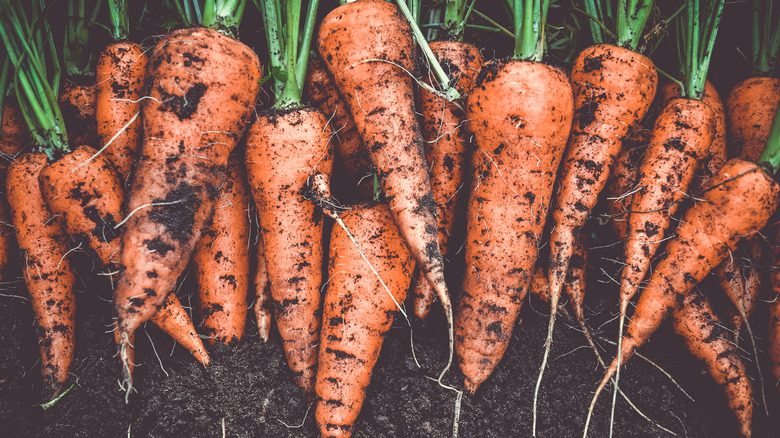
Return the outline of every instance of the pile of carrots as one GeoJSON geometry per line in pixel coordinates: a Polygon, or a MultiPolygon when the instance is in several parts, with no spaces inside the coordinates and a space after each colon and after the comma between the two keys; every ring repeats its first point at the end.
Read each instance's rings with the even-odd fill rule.
{"type": "MultiPolygon", "coordinates": [[[[0,0],[2,115],[0,148],[10,164],[1,167],[0,223],[14,224],[0,231],[0,273],[14,259],[21,267],[39,329],[44,406],[51,406],[70,391],[68,372],[74,357],[77,276],[103,276],[113,296],[117,367],[127,399],[132,398],[135,330],[150,319],[208,367],[208,344],[241,342],[251,306],[263,342],[276,325],[295,382],[316,405],[316,420],[323,437],[350,437],[385,336],[395,318],[426,318],[430,312],[443,312],[447,325],[449,358],[437,378],[443,389],[480,398],[479,387],[501,363],[522,305],[529,291],[551,305],[550,323],[533,400],[539,397],[558,312],[578,323],[606,372],[592,401],[612,382],[617,397],[621,367],[667,318],[725,392],[739,434],[750,437],[755,400],[778,396],[780,381],[780,234],[775,213],[780,197],[776,176],[780,165],[780,80],[773,77],[780,38],[780,4],[755,1],[754,73],[722,99],[706,79],[724,0],[686,0],[676,11],[663,11],[650,0],[619,0],[615,11],[610,3],[587,0],[570,13],[594,44],[581,50],[548,21],[549,1],[504,0],[508,21],[481,13],[482,2],[354,0],[318,15],[318,1],[254,0],[187,0],[172,1],[183,25],[145,45],[130,41],[128,1],[68,0],[64,51],[53,44],[54,3],[0,0]],[[612,237],[624,250],[620,275],[618,350],[612,363],[601,360],[584,308],[590,248],[612,237]],[[737,350],[742,335],[754,340],[751,313],[768,312],[771,370],[757,370],[758,382],[748,373],[765,355],[751,342],[754,364],[744,363],[737,350]],[[660,70],[651,61],[653,45],[668,27],[677,27],[680,75],[660,70]],[[479,32],[505,33],[516,38],[512,59],[483,59],[487,52],[463,40],[479,32]],[[267,51],[247,46],[236,37],[244,13],[263,26],[267,51]],[[189,315],[173,293],[191,271],[199,292],[196,315],[189,315]],[[89,34],[109,30],[111,42],[98,53],[88,53],[89,34]],[[712,272],[731,301],[714,299],[720,292],[696,288],[712,272]],[[74,251],[88,253],[92,269],[74,270],[69,261],[74,251]],[[455,360],[465,379],[453,388],[443,382],[455,360]]],[[[536,403],[529,435],[536,435],[536,403]]]]}

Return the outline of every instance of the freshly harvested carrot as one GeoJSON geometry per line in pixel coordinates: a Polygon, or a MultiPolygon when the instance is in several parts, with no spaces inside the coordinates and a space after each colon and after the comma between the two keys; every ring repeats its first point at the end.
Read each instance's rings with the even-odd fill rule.
{"type": "Polygon", "coordinates": [[[452,308],[444,276],[444,264],[438,240],[436,210],[429,177],[426,167],[421,133],[415,112],[412,79],[408,72],[414,70],[415,50],[410,27],[395,5],[381,0],[360,0],[337,7],[321,21],[318,37],[318,49],[334,79],[376,167],[383,194],[390,206],[393,217],[419,265],[436,292],[446,315],[452,340],[452,308]]]}
{"type": "Polygon", "coordinates": [[[738,157],[753,161],[757,160],[766,143],[777,106],[780,101],[780,79],[769,77],[753,77],[739,83],[730,92],[726,101],[726,108],[730,156],[738,157]]]}
{"type": "Polygon", "coordinates": [[[75,296],[73,288],[76,280],[66,254],[68,250],[68,236],[59,217],[52,217],[41,194],[38,181],[40,172],[48,164],[46,154],[29,152],[15,159],[9,167],[6,183],[7,193],[21,258],[23,276],[28,290],[35,315],[42,359],[41,370],[43,377],[42,394],[44,403],[53,400],[62,392],[73,358],[75,339],[75,296]]]}
{"type": "Polygon", "coordinates": [[[256,299],[254,308],[260,339],[264,343],[268,341],[270,334],[273,314],[272,313],[273,299],[270,292],[267,267],[263,253],[262,239],[258,237],[258,242],[255,251],[255,262],[254,287],[256,299]]]}
{"type": "Polygon", "coordinates": [[[354,423],[362,407],[368,385],[385,336],[392,324],[395,312],[406,297],[414,267],[414,260],[386,205],[382,204],[361,204],[351,208],[340,217],[355,238],[355,244],[341,227],[334,226],[330,240],[328,280],[323,307],[323,321],[315,392],[319,398],[316,409],[316,420],[322,437],[350,437],[354,430],[354,423]]]}
{"type": "Polygon", "coordinates": [[[761,287],[761,273],[757,266],[763,258],[763,245],[760,236],[744,241],[736,253],[725,259],[714,271],[720,285],[730,300],[735,307],[727,309],[725,318],[729,326],[734,329],[736,339],[738,339],[743,324],[751,315],[757,303],[761,287]]]}
{"type": "Polygon", "coordinates": [[[575,60],[570,74],[575,94],[575,117],[570,138],[558,177],[558,188],[551,214],[553,225],[550,236],[550,284],[553,296],[560,293],[568,268],[569,261],[581,231],[609,177],[614,162],[620,152],[629,128],[642,120],[653,102],[658,82],[655,66],[650,59],[630,49],[611,45],[596,45],[585,48],[575,60]]]}
{"type": "Polygon", "coordinates": [[[14,229],[11,222],[11,213],[6,194],[6,178],[8,166],[15,158],[28,145],[28,138],[22,117],[17,106],[6,101],[2,109],[2,125],[0,132],[0,279],[1,281],[9,263],[13,260],[16,246],[14,229]]]}
{"type": "Polygon", "coordinates": [[[103,151],[118,170],[122,181],[128,181],[130,171],[137,158],[138,150],[140,146],[143,126],[140,114],[141,103],[140,99],[143,95],[147,64],[148,59],[144,49],[138,44],[127,40],[111,43],[101,53],[98,59],[96,70],[96,93],[95,110],[97,143],[91,143],[100,148],[106,147],[103,151]]]}
{"type": "MultiPolygon", "coordinates": [[[[453,103],[418,86],[416,103],[424,142],[426,160],[430,174],[433,195],[437,210],[438,232],[438,239],[442,253],[446,259],[450,246],[450,237],[454,235],[456,219],[463,211],[468,190],[464,186],[469,165],[471,150],[464,124],[464,115],[461,102],[453,103]]],[[[436,41],[428,45],[447,73],[456,90],[462,95],[468,95],[484,60],[475,45],[457,41],[436,41]]],[[[420,318],[426,318],[436,293],[421,273],[417,278],[413,291],[415,315],[420,318]]],[[[430,79],[433,73],[428,73],[428,84],[432,85],[430,79]]]]}
{"type": "Polygon", "coordinates": [[[99,143],[97,135],[96,108],[96,98],[97,92],[96,87],[92,84],[88,85],[78,84],[69,81],[65,81],[63,85],[59,98],[59,104],[66,126],[69,144],[80,145],[86,144],[90,145],[99,143]]]}
{"type": "Polygon", "coordinates": [[[637,177],[644,153],[650,139],[651,130],[647,129],[640,125],[635,125],[629,132],[623,142],[623,147],[615,162],[611,173],[604,190],[606,197],[606,210],[616,236],[622,240],[627,234],[627,221],[630,210],[632,198],[637,181],[637,177]]]}
{"type": "Polygon", "coordinates": [[[305,196],[310,177],[315,173],[331,174],[333,154],[329,144],[331,133],[327,127],[327,117],[310,107],[286,111],[272,110],[260,114],[247,133],[246,163],[249,182],[256,205],[261,205],[259,213],[264,257],[270,282],[270,290],[276,309],[277,326],[282,338],[290,367],[295,374],[298,385],[308,392],[313,392],[319,337],[320,288],[322,281],[323,250],[322,243],[324,219],[319,209],[305,196]]]}
{"type": "MultiPolygon", "coordinates": [[[[139,164],[135,171],[127,205],[128,216],[119,223],[124,225],[120,265],[124,268],[120,273],[115,301],[119,321],[120,351],[127,345],[128,336],[155,313],[185,268],[208,220],[212,215],[227,164],[229,154],[242,135],[259,90],[260,65],[257,56],[250,48],[236,40],[208,27],[173,30],[160,40],[150,55],[148,77],[152,85],[142,106],[144,117],[144,138],[139,164]]],[[[225,17],[209,13],[211,18],[224,24],[225,17]]]]}
{"type": "MultiPolygon", "coordinates": [[[[542,46],[540,28],[533,28],[534,40],[526,39],[512,60],[486,62],[467,101],[466,117],[477,146],[473,159],[473,182],[467,208],[467,228],[465,252],[465,274],[456,313],[456,350],[466,390],[472,393],[491,374],[506,350],[522,301],[518,299],[530,281],[536,261],[558,166],[564,151],[573,118],[573,96],[570,82],[564,72],[539,62],[541,58],[536,45],[542,46]]],[[[542,11],[535,11],[539,17],[543,17],[542,11]]]]}
{"type": "Polygon", "coordinates": [[[352,196],[359,200],[367,200],[372,198],[373,192],[372,163],[346,105],[340,96],[333,78],[320,57],[314,57],[310,62],[304,85],[303,96],[306,100],[328,117],[330,125],[336,138],[334,149],[336,161],[334,165],[344,173],[338,171],[334,173],[335,179],[330,182],[335,187],[343,187],[344,191],[333,191],[342,202],[348,202],[352,196]]]}
{"type": "Polygon", "coordinates": [[[674,329],[685,341],[689,351],[698,359],[703,362],[715,382],[724,389],[729,406],[736,417],[742,436],[751,437],[752,412],[753,407],[751,382],[745,366],[740,357],[737,345],[732,340],[730,335],[713,311],[709,302],[703,294],[692,292],[686,295],[682,303],[674,308],[671,315],[674,329]]]}
{"type": "Polygon", "coordinates": [[[597,390],[591,405],[591,412],[598,396],[617,369],[619,363],[625,363],[632,355],[634,351],[647,341],[663,320],[708,273],[733,251],[740,240],[757,232],[765,226],[780,201],[780,187],[764,169],[753,163],[739,159],[732,159],[725,164],[719,173],[711,178],[708,186],[697,201],[683,216],[676,230],[676,234],[666,245],[666,257],[658,263],[639,299],[633,316],[629,322],[618,353],[606,373],[597,390]]]}
{"type": "MultiPolygon", "coordinates": [[[[715,130],[709,152],[702,160],[689,190],[693,194],[700,192],[706,184],[708,179],[719,170],[729,157],[735,157],[736,155],[729,154],[727,145],[726,114],[723,103],[716,89],[710,81],[706,81],[701,99],[713,111],[715,119],[715,130]]],[[[681,86],[672,82],[664,82],[659,89],[659,101],[663,109],[673,98],[682,97],[681,86]]]]}
{"type": "Polygon", "coordinates": [[[195,279],[198,286],[198,300],[201,326],[205,328],[209,341],[212,345],[217,342],[228,343],[240,341],[245,328],[247,309],[247,295],[249,287],[249,222],[247,212],[250,200],[246,180],[246,173],[238,158],[233,157],[229,164],[228,175],[221,189],[221,194],[216,204],[211,222],[196,245],[193,256],[195,279]]]}
{"type": "Polygon", "coordinates": [[[569,267],[564,284],[563,292],[569,299],[576,319],[581,323],[585,323],[584,304],[585,292],[587,283],[588,253],[587,236],[581,234],[576,243],[573,254],[570,260],[569,267]]]}

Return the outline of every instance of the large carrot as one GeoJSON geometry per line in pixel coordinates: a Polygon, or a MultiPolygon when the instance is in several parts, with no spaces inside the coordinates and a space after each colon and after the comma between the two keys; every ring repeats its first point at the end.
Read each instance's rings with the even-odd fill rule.
{"type": "MultiPolygon", "coordinates": [[[[450,239],[455,233],[456,220],[463,211],[467,193],[464,187],[470,160],[471,150],[464,124],[464,115],[461,102],[450,102],[438,95],[432,93],[422,87],[418,87],[417,100],[417,108],[420,114],[420,124],[424,141],[426,160],[430,174],[433,196],[437,208],[438,238],[442,253],[446,259],[450,246],[450,239]]],[[[479,51],[474,45],[459,41],[436,41],[428,45],[447,73],[458,92],[463,96],[468,94],[484,61],[479,51]]],[[[421,273],[417,278],[413,292],[414,300],[414,313],[420,318],[425,318],[429,312],[435,293],[430,284],[421,273]]],[[[427,79],[429,84],[433,83],[430,72],[427,79]]]]}
{"type": "Polygon", "coordinates": [[[673,310],[671,316],[675,332],[683,337],[691,354],[704,363],[709,373],[718,385],[723,387],[730,407],[737,419],[742,436],[750,436],[753,406],[751,381],[739,354],[737,345],[732,342],[731,337],[713,311],[706,297],[696,292],[691,292],[673,310]]]}
{"type": "Polygon", "coordinates": [[[237,342],[242,338],[246,321],[250,266],[249,261],[249,221],[248,217],[249,191],[247,187],[245,171],[238,158],[233,158],[229,164],[228,175],[221,189],[221,195],[217,202],[211,222],[196,245],[193,257],[195,279],[198,286],[198,302],[202,326],[206,329],[210,343],[220,342],[225,343],[237,342]]]}
{"type": "MultiPolygon", "coordinates": [[[[522,30],[517,32],[518,42],[513,60],[486,62],[467,101],[466,117],[477,147],[473,157],[473,181],[467,208],[467,226],[464,280],[456,314],[456,347],[459,363],[465,377],[465,388],[473,393],[495,368],[507,347],[521,304],[518,298],[529,282],[535,265],[558,166],[564,151],[573,116],[573,96],[570,82],[564,72],[541,63],[546,7],[533,10],[534,23],[515,24],[534,38],[521,39],[522,30]]],[[[519,1],[514,7],[520,11],[525,5],[519,1]]]]}
{"type": "Polygon", "coordinates": [[[123,181],[127,181],[139,148],[142,134],[142,119],[140,115],[140,100],[143,95],[148,57],[140,44],[127,40],[129,30],[126,0],[110,0],[109,4],[111,21],[111,35],[113,42],[104,48],[97,60],[95,81],[97,90],[95,104],[98,145],[117,168],[123,181]]]}
{"type": "MultiPolygon", "coordinates": [[[[123,269],[119,277],[115,303],[119,320],[120,351],[127,347],[130,334],[153,315],[184,270],[208,220],[212,214],[226,168],[229,154],[242,135],[259,90],[260,65],[257,57],[251,49],[233,38],[208,27],[173,30],[160,40],[150,55],[148,76],[151,87],[142,106],[144,118],[144,137],[140,160],[132,181],[127,208],[130,214],[120,223],[124,226],[120,264],[123,269]]],[[[238,24],[243,9],[220,8],[223,2],[208,3],[216,9],[203,11],[204,25],[217,27],[218,23],[229,28],[238,24]]]]}
{"type": "Polygon", "coordinates": [[[363,205],[352,207],[341,216],[344,224],[354,237],[354,243],[342,227],[334,227],[330,240],[328,280],[323,307],[323,320],[316,385],[316,392],[319,398],[316,410],[316,419],[322,437],[350,437],[354,430],[354,423],[361,409],[374,365],[379,355],[383,340],[393,321],[393,315],[405,298],[414,267],[414,261],[386,205],[363,205]]]}
{"type": "Polygon", "coordinates": [[[591,412],[598,396],[618,367],[619,363],[625,363],[640,346],[646,341],[675,306],[679,304],[695,285],[699,282],[733,250],[741,239],[757,232],[766,224],[779,203],[780,187],[766,170],[753,163],[738,159],[731,159],[710,181],[708,187],[697,202],[684,214],[676,230],[676,235],[666,244],[666,257],[658,263],[639,298],[634,314],[629,322],[618,353],[606,373],[594,396],[591,412]]]}
{"type": "Polygon", "coordinates": [[[373,192],[372,164],[347,107],[339,94],[332,76],[328,71],[322,59],[315,56],[310,63],[304,86],[304,98],[329,118],[329,124],[334,132],[336,139],[334,149],[336,161],[334,165],[342,171],[333,172],[335,178],[332,182],[335,189],[340,183],[344,191],[334,191],[335,196],[344,202],[348,202],[353,197],[363,200],[371,199],[373,192]]]}
{"type": "Polygon", "coordinates": [[[391,207],[391,212],[414,257],[420,262],[420,267],[435,290],[447,317],[449,328],[452,335],[452,307],[445,282],[443,260],[437,235],[436,208],[426,167],[421,134],[415,112],[412,81],[409,71],[414,70],[415,50],[410,27],[396,6],[382,0],[359,0],[341,6],[330,12],[321,22],[318,37],[318,50],[333,75],[340,93],[346,102],[356,126],[376,168],[384,195],[391,207]]]}

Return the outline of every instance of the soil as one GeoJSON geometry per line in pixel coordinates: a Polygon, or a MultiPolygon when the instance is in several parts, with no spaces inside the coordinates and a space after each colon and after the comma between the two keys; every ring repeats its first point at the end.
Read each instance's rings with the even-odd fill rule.
{"type": "MultiPolygon", "coordinates": [[[[78,296],[77,347],[71,373],[72,391],[46,412],[38,406],[41,380],[32,314],[21,277],[4,283],[0,304],[0,437],[157,437],[180,436],[203,437],[318,437],[313,406],[294,382],[285,361],[280,339],[275,331],[267,345],[259,342],[256,325],[249,317],[246,336],[238,345],[209,347],[212,364],[207,370],[155,326],[147,325],[137,337],[136,391],[126,406],[119,384],[120,369],[112,336],[105,331],[110,319],[109,285],[98,283],[82,284],[78,296]]],[[[412,321],[411,328],[400,316],[387,336],[353,437],[452,437],[456,394],[439,386],[435,380],[446,359],[446,333],[442,315],[434,310],[427,321],[412,321]],[[414,337],[413,355],[410,337],[414,337]]],[[[670,373],[695,400],[690,400],[669,378],[640,358],[631,359],[621,375],[621,388],[646,415],[683,438],[736,436],[735,424],[722,394],[667,325],[640,351],[670,373]]],[[[458,424],[459,438],[531,436],[533,391],[542,354],[549,309],[534,298],[525,303],[506,355],[492,376],[472,395],[463,395],[458,424]]],[[[581,437],[587,408],[602,372],[582,334],[562,316],[557,324],[551,358],[543,381],[538,409],[537,430],[538,437],[581,437]]],[[[609,280],[618,270],[609,260],[615,255],[613,247],[593,250],[590,257],[590,289],[586,300],[588,323],[606,338],[615,339],[617,286],[609,280]]],[[[619,397],[614,426],[615,437],[672,437],[641,417],[619,397]]],[[[764,415],[757,391],[753,437],[771,437],[780,425],[780,396],[771,389],[768,395],[771,419],[764,415]]],[[[607,391],[598,404],[589,430],[592,437],[608,437],[611,392],[607,391]]],[[[461,388],[462,377],[456,367],[444,378],[446,383],[461,388]]],[[[181,302],[189,306],[193,297],[180,291],[181,302]]],[[[601,341],[608,349],[603,354],[611,359],[614,348],[601,341]]],[[[746,342],[742,359],[751,364],[746,342]]],[[[181,291],[194,290],[189,279],[181,291]]],[[[758,313],[755,327],[767,316],[758,313]]]]}

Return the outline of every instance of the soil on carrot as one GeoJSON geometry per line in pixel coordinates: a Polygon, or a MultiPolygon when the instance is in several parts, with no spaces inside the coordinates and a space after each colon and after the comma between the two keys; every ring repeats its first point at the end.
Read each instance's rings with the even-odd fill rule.
{"type": "MultiPolygon", "coordinates": [[[[205,437],[317,437],[313,405],[296,385],[286,364],[280,339],[275,332],[267,344],[261,343],[250,315],[246,336],[238,345],[209,347],[212,364],[206,369],[157,328],[148,323],[136,337],[135,390],[126,406],[119,383],[120,367],[112,335],[107,332],[111,314],[110,289],[103,283],[82,284],[78,293],[77,346],[70,381],[74,388],[53,407],[45,411],[38,406],[41,383],[39,357],[32,314],[21,277],[6,282],[0,300],[0,437],[157,437],[180,436],[205,437]]],[[[409,325],[399,316],[388,334],[355,429],[354,437],[452,437],[457,394],[438,385],[435,378],[446,362],[445,322],[437,306],[427,320],[409,325]]],[[[732,417],[720,392],[667,325],[640,351],[670,373],[695,401],[691,400],[661,372],[640,358],[634,357],[621,375],[621,388],[647,416],[682,437],[737,436],[732,417]]],[[[533,390],[547,330],[548,306],[532,299],[526,301],[505,357],[494,373],[474,395],[463,394],[457,427],[460,438],[531,436],[533,390]]],[[[574,323],[556,324],[554,346],[541,389],[537,432],[540,437],[581,437],[588,405],[602,371],[574,323]]],[[[614,248],[592,249],[586,312],[590,326],[603,337],[614,340],[617,287],[606,274],[615,275],[619,267],[606,261],[615,255],[614,248]]],[[[614,428],[615,437],[673,437],[642,418],[619,397],[614,428]]],[[[770,437],[779,423],[780,398],[775,390],[768,390],[770,420],[763,413],[759,393],[755,391],[754,437],[770,437]]],[[[610,394],[604,394],[596,408],[589,436],[608,437],[610,394]]],[[[187,279],[179,293],[183,304],[191,308],[193,284],[187,279]]],[[[444,382],[459,388],[462,378],[455,365],[444,382]]],[[[612,358],[614,348],[602,340],[606,361],[612,358]]],[[[765,327],[766,315],[759,312],[753,326],[765,327]]],[[[744,341],[743,359],[754,369],[744,341]]]]}

